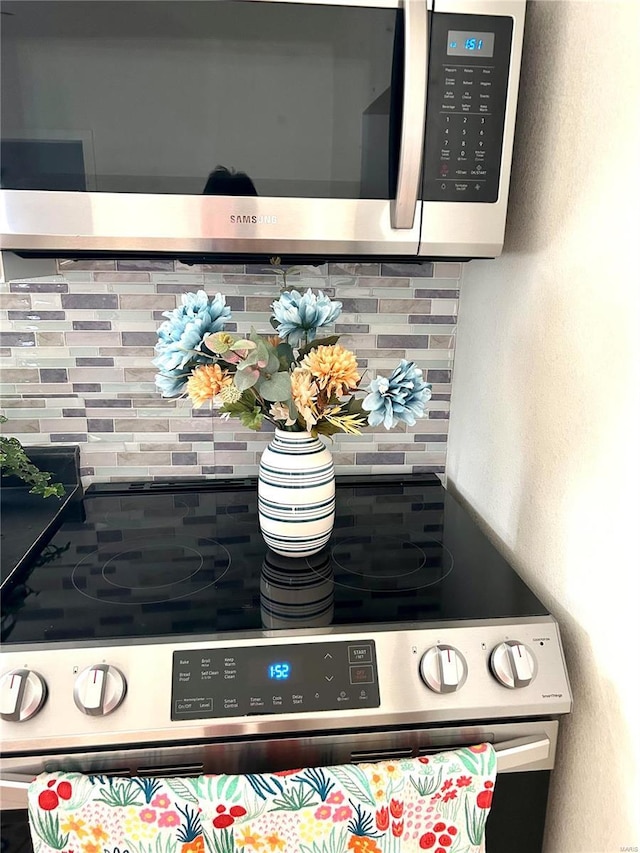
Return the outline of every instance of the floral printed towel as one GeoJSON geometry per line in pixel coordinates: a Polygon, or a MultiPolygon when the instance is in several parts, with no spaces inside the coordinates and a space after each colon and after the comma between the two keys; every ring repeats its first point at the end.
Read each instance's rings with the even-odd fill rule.
{"type": "Polygon", "coordinates": [[[189,778],[113,778],[72,773],[42,774],[29,788],[29,818],[35,853],[221,853],[417,853],[424,850],[434,853],[480,853],[484,848],[484,829],[492,798],[496,769],[496,756],[489,743],[427,757],[379,763],[303,769],[267,774],[204,776],[189,778]]]}

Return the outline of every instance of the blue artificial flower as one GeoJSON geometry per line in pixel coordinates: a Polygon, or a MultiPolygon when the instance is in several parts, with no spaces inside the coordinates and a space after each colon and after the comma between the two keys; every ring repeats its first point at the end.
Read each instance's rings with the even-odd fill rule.
{"type": "Polygon", "coordinates": [[[182,368],[177,369],[163,373],[156,374],[155,379],[155,385],[160,392],[162,397],[167,398],[179,396],[183,391],[189,378],[190,372],[182,368]]]}
{"type": "Polygon", "coordinates": [[[383,424],[386,429],[390,429],[400,421],[412,426],[416,423],[416,418],[424,415],[425,404],[431,397],[431,385],[423,381],[422,372],[414,363],[403,359],[400,364],[393,372],[389,378],[376,376],[368,386],[369,393],[362,403],[363,408],[369,412],[368,423],[372,426],[383,424]]]}
{"type": "Polygon", "coordinates": [[[194,351],[198,351],[204,337],[208,334],[220,331],[231,316],[231,310],[225,303],[225,296],[219,293],[210,300],[205,291],[200,290],[196,293],[187,293],[182,296],[182,305],[172,311],[164,312],[163,316],[167,318],[157,330],[158,340],[155,349],[157,356],[153,362],[163,373],[167,374],[176,369],[184,367],[186,363],[194,358],[194,351]]]}
{"type": "Polygon", "coordinates": [[[272,304],[274,317],[278,322],[277,330],[280,337],[294,347],[298,347],[302,342],[307,343],[315,339],[318,329],[333,323],[341,313],[342,303],[337,301],[333,301],[323,294],[316,296],[310,288],[303,294],[294,290],[284,292],[277,301],[272,304]]]}

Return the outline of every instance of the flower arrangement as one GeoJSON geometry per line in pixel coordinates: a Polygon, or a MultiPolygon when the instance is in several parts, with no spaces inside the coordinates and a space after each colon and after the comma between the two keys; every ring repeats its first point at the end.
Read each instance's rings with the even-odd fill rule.
{"type": "Polygon", "coordinates": [[[341,313],[342,304],[312,290],[287,289],[286,272],[280,296],[272,304],[271,324],[278,335],[265,335],[253,330],[246,338],[223,330],[232,315],[223,294],[218,293],[210,299],[204,291],[184,294],[179,308],[164,313],[165,320],[159,328],[154,364],[158,369],[156,385],[163,397],[188,396],[196,408],[208,403],[225,418],[236,417],[248,428],[259,430],[265,420],[286,431],[308,431],[314,436],[341,432],[358,435],[365,426],[383,426],[389,430],[401,421],[412,426],[424,413],[425,405],[431,396],[431,388],[416,365],[403,359],[389,377],[376,376],[364,388],[354,353],[338,344],[339,336],[318,337],[319,332],[334,323],[341,313]],[[361,400],[356,394],[365,392],[361,400]]]}

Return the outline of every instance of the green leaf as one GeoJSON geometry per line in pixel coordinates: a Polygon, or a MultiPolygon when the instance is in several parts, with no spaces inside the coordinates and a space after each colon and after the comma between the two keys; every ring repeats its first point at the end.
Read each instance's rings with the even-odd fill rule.
{"type": "Polygon", "coordinates": [[[276,351],[281,365],[284,369],[288,370],[294,362],[294,356],[293,349],[290,344],[283,342],[277,346],[276,351]]]}
{"type": "Polygon", "coordinates": [[[317,347],[322,346],[328,346],[333,345],[339,341],[341,335],[335,335],[315,340],[299,350],[299,357],[301,358],[317,347]]]}
{"type": "MultiPolygon", "coordinates": [[[[61,498],[65,493],[64,485],[60,483],[51,483],[52,473],[41,471],[28,457],[21,443],[15,437],[0,436],[0,469],[5,476],[15,476],[31,487],[29,493],[40,494],[43,498],[54,496],[61,498]]],[[[0,416],[0,423],[6,423],[8,419],[4,416],[0,416]]]]}
{"type": "Polygon", "coordinates": [[[164,780],[167,785],[176,795],[193,804],[199,805],[198,797],[195,794],[187,784],[178,778],[173,777],[169,777],[164,780]]]}
{"type": "Polygon", "coordinates": [[[479,767],[479,760],[474,753],[472,753],[467,747],[459,750],[457,758],[458,757],[470,773],[474,774],[478,773],[479,767]]]}
{"type": "Polygon", "coordinates": [[[370,790],[369,784],[364,772],[355,766],[347,766],[343,767],[333,767],[332,772],[346,790],[354,797],[363,803],[375,806],[376,802],[370,790]]]}
{"type": "Polygon", "coordinates": [[[289,373],[281,372],[274,374],[271,378],[262,380],[258,384],[258,389],[261,396],[266,400],[273,402],[278,402],[290,399],[291,395],[291,381],[289,373]]]}
{"type": "Polygon", "coordinates": [[[238,370],[235,375],[234,380],[237,387],[240,391],[245,391],[254,386],[260,377],[259,369],[247,367],[246,369],[238,370]]]}
{"type": "Polygon", "coordinates": [[[253,411],[249,412],[244,411],[238,416],[243,425],[258,432],[262,424],[264,417],[260,409],[257,406],[253,411]]]}
{"type": "Polygon", "coordinates": [[[337,433],[342,431],[336,424],[322,418],[311,430],[311,434],[314,438],[318,435],[322,435],[330,437],[337,433]]]}

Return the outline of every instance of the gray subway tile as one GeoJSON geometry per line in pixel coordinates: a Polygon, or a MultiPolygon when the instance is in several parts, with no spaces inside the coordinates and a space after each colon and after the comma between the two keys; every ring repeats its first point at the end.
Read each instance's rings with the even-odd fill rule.
{"type": "Polygon", "coordinates": [[[411,325],[456,325],[456,316],[424,314],[419,315],[408,315],[408,323],[411,325]]]}
{"type": "Polygon", "coordinates": [[[245,298],[240,296],[226,296],[226,302],[227,306],[234,312],[241,312],[247,310],[256,310],[254,309],[245,308],[245,298]]]}
{"type": "Polygon", "coordinates": [[[384,299],[380,298],[379,309],[380,314],[409,314],[413,313],[422,315],[430,313],[431,305],[430,300],[398,299],[384,299]]]}
{"type": "Polygon", "coordinates": [[[412,473],[416,474],[439,473],[444,473],[445,469],[444,465],[435,464],[431,465],[412,465],[412,473]]]}
{"type": "Polygon", "coordinates": [[[449,412],[447,411],[434,410],[430,410],[428,414],[429,419],[440,419],[445,420],[449,419],[449,412]]]}
{"type": "Polygon", "coordinates": [[[234,467],[230,465],[215,465],[213,466],[202,466],[202,473],[206,475],[215,475],[219,474],[226,475],[232,475],[234,472],[234,467]]]}
{"type": "Polygon", "coordinates": [[[18,332],[0,332],[0,346],[7,347],[35,347],[35,335],[33,332],[23,331],[18,332]]]}
{"type": "Polygon", "coordinates": [[[79,271],[100,271],[115,270],[116,266],[115,260],[91,260],[81,259],[77,260],[69,259],[59,259],[57,262],[58,269],[61,273],[79,271]]]}
{"type": "Polygon", "coordinates": [[[412,278],[416,278],[433,277],[434,267],[433,263],[427,262],[422,263],[418,262],[416,263],[383,263],[381,267],[381,272],[382,276],[406,276],[412,278]]]}
{"type": "Polygon", "coordinates": [[[427,381],[431,383],[436,383],[440,384],[445,383],[451,383],[452,371],[448,369],[427,369],[427,381]]]}
{"type": "Polygon", "coordinates": [[[114,432],[114,419],[105,418],[87,418],[87,431],[90,433],[94,433],[98,432],[103,433],[107,432],[109,433],[114,432]]]}
{"type": "Polygon", "coordinates": [[[416,288],[414,294],[416,298],[434,298],[455,299],[459,298],[459,289],[444,289],[440,287],[438,288],[430,289],[422,287],[423,288],[416,288]]]}
{"type": "Polygon", "coordinates": [[[82,418],[86,417],[86,408],[62,408],[62,416],[65,417],[82,417],[82,418]]]}
{"type": "Polygon", "coordinates": [[[97,383],[73,383],[72,386],[74,393],[99,393],[102,389],[101,384],[97,383]]]}
{"type": "Polygon", "coordinates": [[[86,367],[93,366],[110,367],[114,367],[114,359],[109,357],[76,357],[76,367],[86,367]]]}
{"type": "Polygon", "coordinates": [[[66,319],[66,315],[64,311],[51,310],[41,310],[33,309],[28,311],[8,310],[8,320],[40,320],[45,321],[64,320],[66,319]]]}
{"type": "Polygon", "coordinates": [[[56,433],[50,435],[50,441],[53,443],[68,443],[72,444],[79,443],[87,443],[87,435],[84,433],[66,433],[54,434],[56,433]]]}
{"type": "Polygon", "coordinates": [[[413,438],[416,443],[423,442],[446,442],[448,437],[446,433],[435,433],[433,434],[427,433],[423,434],[414,434],[413,438]]]}
{"type": "Polygon", "coordinates": [[[142,346],[155,346],[158,340],[156,332],[128,332],[122,331],[122,343],[123,347],[142,346]]]}
{"type": "Polygon", "coordinates": [[[369,276],[369,277],[380,276],[380,263],[342,263],[338,262],[329,264],[329,275],[369,276]]]}
{"type": "Polygon", "coordinates": [[[174,271],[174,264],[173,260],[117,260],[117,269],[120,271],[174,271]]]}
{"type": "Polygon", "coordinates": [[[129,399],[115,399],[102,398],[98,399],[87,400],[86,403],[87,408],[116,408],[131,409],[132,405],[132,401],[129,399]]]}
{"type": "Polygon", "coordinates": [[[445,393],[433,393],[430,399],[434,402],[449,402],[451,398],[451,394],[445,393]]]}
{"type": "Polygon", "coordinates": [[[178,433],[178,441],[182,443],[185,442],[211,442],[211,436],[206,433],[178,433]]]}
{"type": "Polygon", "coordinates": [[[182,465],[195,466],[197,463],[197,452],[171,452],[171,463],[175,465],[182,465]]]}
{"type": "Polygon", "coordinates": [[[378,309],[378,300],[373,298],[356,298],[346,297],[344,298],[339,298],[343,306],[343,313],[376,313],[378,309]]]}
{"type": "Polygon", "coordinates": [[[393,335],[381,334],[377,336],[377,346],[381,348],[394,349],[424,349],[428,348],[428,335],[393,335]]]}
{"type": "Polygon", "coordinates": [[[68,380],[68,374],[66,369],[60,368],[40,368],[39,372],[41,382],[46,383],[66,383],[68,380]]]}
{"type": "Polygon", "coordinates": [[[213,446],[214,450],[237,451],[243,451],[247,450],[247,442],[227,442],[223,441],[219,442],[214,441],[213,446]]]}
{"type": "Polygon", "coordinates": [[[68,293],[69,285],[65,282],[12,282],[10,285],[10,292],[16,293],[23,292],[46,293],[68,293]]]}
{"type": "Polygon", "coordinates": [[[388,452],[381,451],[377,452],[356,452],[356,465],[400,465],[404,464],[405,458],[405,454],[401,452],[388,452]]]}
{"type": "Polygon", "coordinates": [[[368,324],[348,323],[340,324],[336,322],[335,329],[336,334],[365,334],[369,333],[370,326],[368,324]]]}
{"type": "Polygon", "coordinates": [[[118,296],[113,294],[79,293],[80,294],[67,294],[62,296],[62,307],[67,310],[80,309],[84,309],[88,310],[95,309],[102,310],[109,309],[114,310],[118,308],[118,296]]]}
{"type": "Polygon", "coordinates": [[[72,331],[107,331],[112,329],[112,321],[80,321],[72,320],[72,331]]]}

